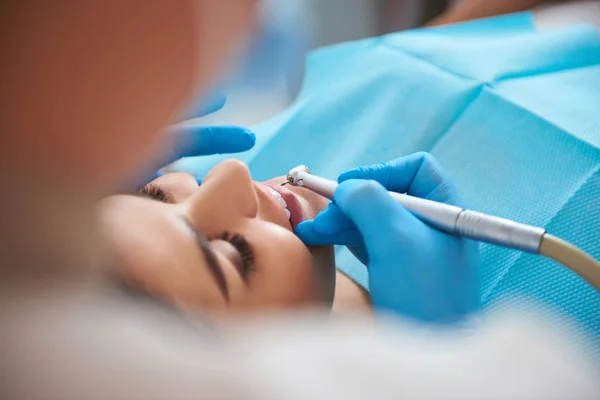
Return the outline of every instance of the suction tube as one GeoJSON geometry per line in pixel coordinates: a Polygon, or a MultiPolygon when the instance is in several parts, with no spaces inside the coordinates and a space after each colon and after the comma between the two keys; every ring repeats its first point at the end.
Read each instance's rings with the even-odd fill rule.
{"type": "Polygon", "coordinates": [[[561,239],[550,234],[546,233],[542,238],[539,254],[551,259],[567,267],[579,275],[600,292],[600,263],[582,250],[571,244],[561,239]]]}

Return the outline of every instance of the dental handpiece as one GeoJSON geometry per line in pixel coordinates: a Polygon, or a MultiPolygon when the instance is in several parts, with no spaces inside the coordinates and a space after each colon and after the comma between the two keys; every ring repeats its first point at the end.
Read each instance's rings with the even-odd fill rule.
{"type": "MultiPolygon", "coordinates": [[[[434,201],[389,191],[390,196],[397,202],[407,209],[418,218],[429,225],[441,231],[458,236],[533,253],[539,253],[542,238],[545,233],[544,229],[489,215],[434,201]]],[[[304,187],[332,200],[338,183],[312,174],[306,166],[301,165],[290,170],[286,177],[289,185],[304,187]]]]}
{"type": "MultiPolygon", "coordinates": [[[[600,263],[584,251],[565,241],[548,233],[544,229],[520,223],[510,220],[450,205],[395,192],[388,191],[389,195],[397,202],[403,206],[419,219],[436,229],[452,235],[489,243],[540,255],[550,258],[566,266],[579,275],[600,292],[600,263]]],[[[306,165],[301,165],[290,170],[286,177],[287,181],[283,183],[306,188],[329,199],[333,199],[338,183],[312,174],[306,165]]]]}

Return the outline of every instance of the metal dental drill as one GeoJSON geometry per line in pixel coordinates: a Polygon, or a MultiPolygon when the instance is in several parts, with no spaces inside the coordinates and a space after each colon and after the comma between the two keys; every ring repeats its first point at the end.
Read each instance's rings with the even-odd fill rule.
{"type": "MultiPolygon", "coordinates": [[[[389,192],[391,197],[424,222],[441,231],[454,235],[482,241],[534,253],[538,252],[542,236],[545,232],[543,229],[522,224],[509,220],[488,215],[433,201],[393,192],[389,192]]],[[[338,183],[311,174],[307,166],[301,165],[289,171],[286,182],[293,186],[302,186],[332,200],[338,183]]]]}
{"type": "MultiPolygon", "coordinates": [[[[544,229],[458,207],[394,192],[388,192],[392,198],[425,223],[439,230],[452,235],[471,239],[536,254],[540,254],[553,259],[575,271],[600,291],[600,263],[578,248],[558,238],[547,233],[544,229]]],[[[312,174],[306,165],[300,165],[290,170],[286,177],[287,181],[281,185],[288,184],[306,188],[329,199],[333,199],[338,183],[312,174]]]]}

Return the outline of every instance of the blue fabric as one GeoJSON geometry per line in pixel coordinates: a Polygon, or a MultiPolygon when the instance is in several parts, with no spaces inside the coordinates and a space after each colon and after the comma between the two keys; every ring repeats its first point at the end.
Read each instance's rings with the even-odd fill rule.
{"type": "MultiPolygon", "coordinates": [[[[388,160],[417,151],[429,151],[441,162],[473,209],[544,227],[550,232],[568,240],[600,260],[600,35],[593,27],[581,26],[547,32],[536,32],[529,13],[524,13],[448,27],[417,30],[339,45],[315,51],[308,59],[305,84],[296,102],[284,113],[255,128],[258,143],[252,151],[237,156],[247,163],[255,179],[265,179],[282,174],[298,164],[306,164],[317,174],[333,179],[348,168],[388,160]]],[[[557,264],[539,257],[482,244],[482,300],[485,308],[499,300],[516,296],[541,302],[580,323],[582,337],[593,340],[600,353],[600,294],[579,277],[557,264]]],[[[337,265],[359,283],[366,284],[366,271],[346,249],[337,249],[337,265]]],[[[203,174],[228,155],[183,161],[179,167],[203,174]]]]}

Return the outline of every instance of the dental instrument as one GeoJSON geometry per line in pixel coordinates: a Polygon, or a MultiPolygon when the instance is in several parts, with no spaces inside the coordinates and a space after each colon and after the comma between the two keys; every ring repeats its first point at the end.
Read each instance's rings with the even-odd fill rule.
{"type": "MultiPolygon", "coordinates": [[[[600,263],[582,250],[565,241],[546,232],[545,229],[490,215],[404,194],[389,191],[390,196],[418,218],[434,228],[449,234],[544,256],[552,259],[574,271],[600,292],[600,263]]],[[[287,184],[306,188],[329,199],[333,199],[338,183],[312,174],[307,166],[299,165],[288,172],[286,179],[281,185],[287,184]]]]}

